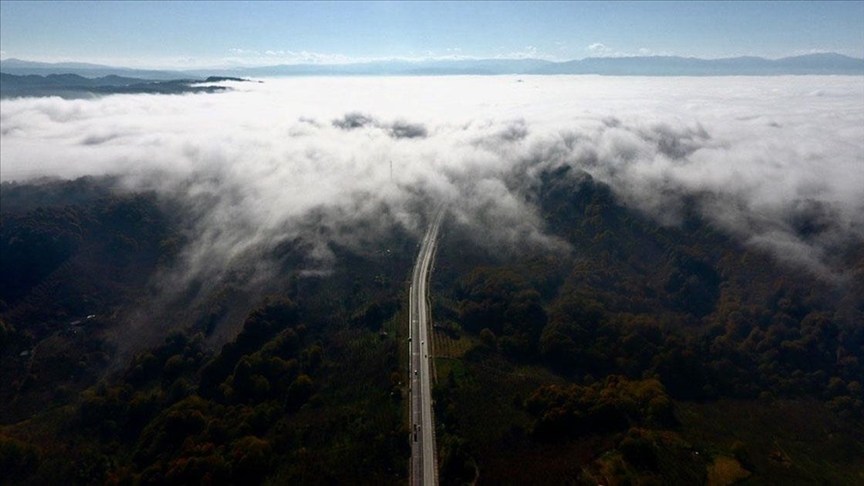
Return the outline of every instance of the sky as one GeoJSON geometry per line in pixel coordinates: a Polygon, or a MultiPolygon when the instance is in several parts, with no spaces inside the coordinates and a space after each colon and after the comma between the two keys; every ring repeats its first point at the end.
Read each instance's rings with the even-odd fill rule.
{"type": "Polygon", "coordinates": [[[49,62],[77,61],[145,68],[196,68],[306,63],[339,63],[386,59],[535,58],[559,61],[601,56],[648,55],[674,55],[715,58],[749,55],[773,58],[818,52],[833,52],[864,58],[864,2],[475,2],[48,2],[0,1],[0,57],[49,62]]]}

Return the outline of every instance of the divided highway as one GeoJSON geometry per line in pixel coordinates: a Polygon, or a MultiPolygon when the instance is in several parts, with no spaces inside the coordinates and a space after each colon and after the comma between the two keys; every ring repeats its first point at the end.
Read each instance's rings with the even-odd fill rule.
{"type": "Polygon", "coordinates": [[[444,210],[440,209],[435,216],[422,241],[418,257],[413,272],[410,290],[409,317],[409,345],[411,416],[411,438],[412,450],[411,473],[411,485],[433,486],[437,484],[437,466],[435,456],[434,420],[432,415],[431,378],[431,346],[429,329],[428,284],[430,269],[434,256],[438,233],[444,210]]]}

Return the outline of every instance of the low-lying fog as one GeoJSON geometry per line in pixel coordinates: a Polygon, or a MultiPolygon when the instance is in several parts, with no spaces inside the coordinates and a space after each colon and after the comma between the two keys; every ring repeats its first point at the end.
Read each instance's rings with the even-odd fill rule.
{"type": "MultiPolygon", "coordinates": [[[[333,227],[355,218],[399,224],[414,232],[422,232],[417,200],[449,202],[452,212],[465,223],[483,224],[482,238],[502,242],[526,239],[553,246],[562,244],[545,236],[535,210],[524,201],[541,169],[572,165],[611,185],[623,202],[655,216],[663,224],[675,224],[684,196],[698,194],[698,211],[750,244],[768,248],[825,276],[843,271],[826,267],[826,253],[846,241],[864,239],[864,77],[778,77],[664,78],[571,76],[454,77],[266,79],[263,83],[228,83],[235,91],[217,94],[181,95],[118,95],[82,101],[55,98],[3,100],[0,104],[0,177],[4,181],[46,176],[119,175],[127,188],[155,190],[196,202],[199,213],[192,243],[185,254],[187,276],[218,272],[248,250],[266,248],[300,235],[312,211],[318,224],[333,227]],[[819,230],[802,236],[795,225],[804,218],[819,230]]],[[[325,267],[332,256],[322,240],[311,255],[325,267]]],[[[349,243],[356,236],[358,246],[375,240],[368,235],[332,235],[349,243]]]]}

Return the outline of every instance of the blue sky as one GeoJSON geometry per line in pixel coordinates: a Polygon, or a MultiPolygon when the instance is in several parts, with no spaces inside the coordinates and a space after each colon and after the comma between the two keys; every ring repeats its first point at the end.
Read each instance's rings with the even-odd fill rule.
{"type": "Polygon", "coordinates": [[[806,53],[831,51],[864,58],[864,2],[502,2],[332,2],[328,3],[226,2],[35,2],[1,1],[0,10],[0,57],[47,61],[75,61],[158,68],[185,68],[308,62],[346,62],[390,58],[406,59],[524,57],[565,60],[597,56],[644,55],[679,55],[709,58],[752,55],[774,58],[806,53]]]}

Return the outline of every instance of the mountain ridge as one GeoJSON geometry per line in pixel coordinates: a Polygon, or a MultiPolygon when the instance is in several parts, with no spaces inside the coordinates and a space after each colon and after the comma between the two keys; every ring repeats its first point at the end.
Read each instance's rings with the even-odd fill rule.
{"type": "Polygon", "coordinates": [[[158,80],[182,77],[204,77],[212,75],[268,76],[359,75],[499,75],[593,74],[600,75],[694,76],[737,75],[864,75],[864,60],[835,53],[816,53],[772,59],[752,56],[742,56],[712,59],[678,56],[589,57],[583,59],[557,62],[539,59],[464,59],[421,61],[394,60],[361,62],[342,64],[282,64],[225,68],[178,70],[149,70],[84,63],[44,63],[11,58],[0,61],[0,72],[19,75],[77,74],[86,77],[101,77],[111,74],[158,80]]]}
{"type": "Polygon", "coordinates": [[[59,96],[66,99],[87,98],[94,96],[114,94],[140,94],[144,93],[155,94],[212,93],[228,90],[225,86],[203,85],[199,83],[217,83],[223,81],[244,81],[238,78],[218,77],[209,77],[205,80],[184,78],[167,80],[157,80],[119,76],[114,74],[90,78],[71,73],[40,75],[31,74],[19,75],[0,72],[0,98],[59,96]]]}

